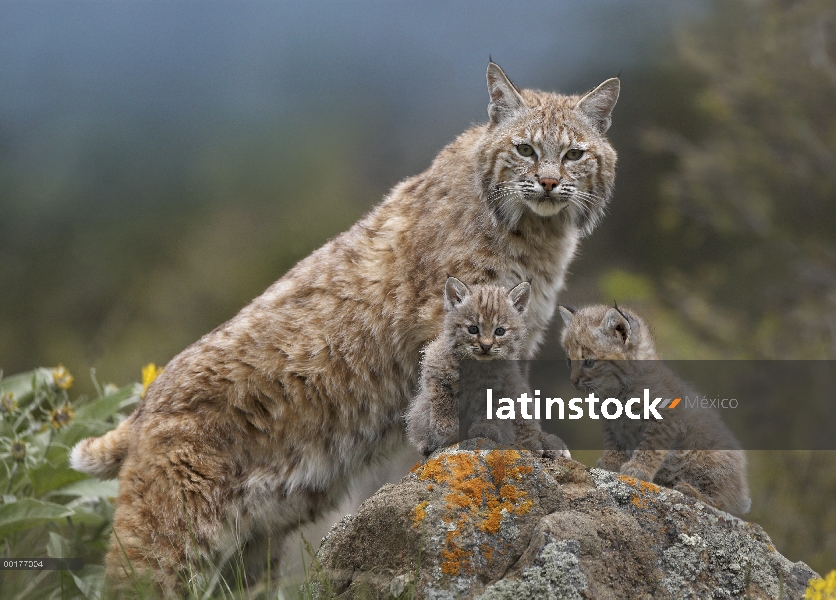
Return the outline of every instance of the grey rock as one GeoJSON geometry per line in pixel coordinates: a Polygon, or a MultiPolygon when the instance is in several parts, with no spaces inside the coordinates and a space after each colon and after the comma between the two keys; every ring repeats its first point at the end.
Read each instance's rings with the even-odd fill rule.
{"type": "Polygon", "coordinates": [[[588,468],[572,460],[536,458],[527,452],[493,448],[492,442],[471,440],[438,452],[419,465],[398,484],[387,485],[331,529],[317,555],[318,597],[359,598],[424,598],[431,599],[480,598],[486,600],[533,598],[779,598],[802,598],[809,579],[818,575],[802,562],[794,563],[779,554],[761,528],[671,490],[610,472],[588,468]]]}

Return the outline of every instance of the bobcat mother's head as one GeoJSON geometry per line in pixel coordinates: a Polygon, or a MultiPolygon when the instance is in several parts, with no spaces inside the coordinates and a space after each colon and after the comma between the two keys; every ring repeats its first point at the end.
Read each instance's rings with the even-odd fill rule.
{"type": "Polygon", "coordinates": [[[567,96],[534,90],[521,90],[512,83],[498,65],[490,61],[486,72],[490,101],[488,111],[490,119],[479,147],[479,161],[482,166],[481,178],[483,197],[495,216],[511,228],[516,228],[523,218],[534,216],[548,218],[557,216],[565,223],[576,226],[583,235],[590,233],[602,216],[614,186],[616,153],[605,136],[611,122],[610,116],[619,95],[620,85],[618,78],[609,79],[583,96],[567,96]]]}

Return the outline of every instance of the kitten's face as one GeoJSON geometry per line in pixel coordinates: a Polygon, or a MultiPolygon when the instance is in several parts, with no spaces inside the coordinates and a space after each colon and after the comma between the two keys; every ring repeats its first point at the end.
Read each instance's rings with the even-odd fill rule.
{"type": "Polygon", "coordinates": [[[517,286],[511,293],[506,288],[495,286],[472,286],[452,302],[448,301],[444,332],[453,348],[454,352],[464,359],[489,360],[502,359],[518,359],[527,333],[524,318],[530,288],[526,282],[526,296],[523,303],[516,302],[512,292],[521,286],[517,286]]]}
{"type": "Polygon", "coordinates": [[[519,90],[511,84],[499,68],[494,65],[488,72],[489,89],[492,99],[490,108],[491,122],[485,138],[483,183],[488,204],[497,216],[513,228],[527,212],[543,217],[561,216],[564,221],[574,224],[584,233],[589,233],[602,216],[613,187],[616,153],[604,135],[609,125],[611,111],[617,98],[619,86],[617,79],[609,80],[582,98],[577,96],[566,96],[529,90],[519,90]]]}
{"type": "Polygon", "coordinates": [[[617,397],[630,383],[634,371],[632,361],[655,358],[655,352],[645,327],[637,315],[627,310],[599,305],[582,308],[573,313],[561,306],[559,310],[565,324],[561,338],[571,372],[569,381],[577,388],[596,393],[600,397],[617,397]]]}

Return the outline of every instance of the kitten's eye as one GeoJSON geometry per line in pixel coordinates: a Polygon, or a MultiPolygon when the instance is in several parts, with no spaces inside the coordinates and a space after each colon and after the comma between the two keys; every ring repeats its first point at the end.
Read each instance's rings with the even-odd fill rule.
{"type": "Polygon", "coordinates": [[[516,148],[519,154],[525,157],[530,157],[535,155],[533,147],[527,144],[520,144],[516,146],[516,148]]]}
{"type": "Polygon", "coordinates": [[[478,326],[472,325],[468,327],[468,332],[471,334],[477,334],[479,333],[479,329],[478,326]]]}
{"type": "Polygon", "coordinates": [[[574,161],[580,159],[584,152],[583,150],[574,148],[567,151],[564,157],[568,160],[574,161]]]}
{"type": "Polygon", "coordinates": [[[499,327],[495,329],[494,334],[497,336],[503,336],[506,332],[505,328],[499,327]]]}
{"type": "Polygon", "coordinates": [[[584,367],[589,368],[591,368],[595,363],[595,359],[589,358],[588,358],[584,360],[584,367]]]}

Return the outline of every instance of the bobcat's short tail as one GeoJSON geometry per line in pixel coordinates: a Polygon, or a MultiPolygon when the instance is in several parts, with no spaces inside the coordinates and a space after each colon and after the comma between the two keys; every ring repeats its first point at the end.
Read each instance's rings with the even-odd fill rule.
{"type": "Polygon", "coordinates": [[[75,470],[90,474],[100,479],[111,479],[116,478],[127,453],[134,418],[128,418],[115,429],[100,437],[84,439],[74,446],[70,455],[70,466],[75,470]]]}

